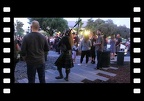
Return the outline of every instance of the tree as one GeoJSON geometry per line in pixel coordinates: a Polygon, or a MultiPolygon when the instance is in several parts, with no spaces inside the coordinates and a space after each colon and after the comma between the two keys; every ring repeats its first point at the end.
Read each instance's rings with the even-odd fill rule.
{"type": "Polygon", "coordinates": [[[91,18],[90,20],[89,18],[86,26],[85,29],[88,30],[94,31],[95,27],[94,24],[94,20],[91,18]]]}
{"type": "Polygon", "coordinates": [[[125,26],[118,26],[112,22],[114,21],[110,19],[109,19],[105,21],[100,19],[95,20],[95,21],[91,19],[89,19],[85,28],[88,30],[95,31],[98,29],[101,29],[102,33],[107,36],[110,36],[111,34],[115,34],[115,35],[119,33],[123,38],[127,38],[130,36],[129,32],[130,34],[130,29],[125,26]]]}
{"type": "Polygon", "coordinates": [[[96,27],[100,26],[100,25],[105,23],[105,21],[101,19],[98,19],[94,21],[94,26],[96,27]]]}
{"type": "Polygon", "coordinates": [[[114,24],[113,21],[114,20],[109,19],[105,21],[105,23],[114,24]]]}
{"type": "Polygon", "coordinates": [[[63,32],[67,29],[68,29],[68,24],[67,20],[66,20],[62,18],[27,18],[31,21],[29,22],[30,24],[33,20],[37,20],[39,22],[41,29],[45,31],[51,35],[49,36],[52,36],[54,32],[54,31],[58,31],[63,32]]]}
{"type": "Polygon", "coordinates": [[[15,34],[20,36],[24,35],[24,29],[22,28],[24,24],[21,22],[17,20],[15,24],[14,23],[15,27],[15,34]]]}
{"type": "Polygon", "coordinates": [[[75,31],[76,29],[78,34],[81,30],[82,26],[84,23],[83,24],[82,19],[78,18],[78,21],[75,22],[75,24],[80,20],[81,20],[78,24],[76,28],[75,27],[75,31]]]}
{"type": "Polygon", "coordinates": [[[43,34],[44,35],[45,35],[49,36],[50,35],[46,32],[42,30],[38,31],[43,34]]]}
{"type": "Polygon", "coordinates": [[[128,34],[130,33],[130,29],[128,28],[124,25],[125,26],[118,26],[117,34],[120,34],[123,38],[127,38],[131,35],[128,34]]]}
{"type": "Polygon", "coordinates": [[[92,31],[93,32],[97,30],[101,25],[105,23],[105,21],[101,19],[98,19],[94,21],[93,19],[89,19],[85,28],[88,30],[92,31]]]}
{"type": "Polygon", "coordinates": [[[109,36],[113,34],[116,34],[117,30],[117,25],[114,24],[110,22],[106,22],[108,23],[104,23],[98,26],[100,27],[97,27],[103,31],[101,32],[107,36],[109,36]]]}

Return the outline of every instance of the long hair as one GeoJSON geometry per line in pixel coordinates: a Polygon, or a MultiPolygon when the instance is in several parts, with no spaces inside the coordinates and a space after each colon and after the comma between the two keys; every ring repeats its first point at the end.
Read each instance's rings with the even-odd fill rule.
{"type": "Polygon", "coordinates": [[[74,43],[73,39],[73,35],[71,31],[69,30],[66,31],[66,36],[68,36],[70,45],[71,45],[71,49],[73,47],[74,43]]]}
{"type": "Polygon", "coordinates": [[[85,35],[84,38],[84,42],[87,42],[89,40],[89,36],[85,35]]]}
{"type": "Polygon", "coordinates": [[[74,43],[73,39],[73,35],[70,31],[69,40],[71,47],[73,47],[74,43]]]}

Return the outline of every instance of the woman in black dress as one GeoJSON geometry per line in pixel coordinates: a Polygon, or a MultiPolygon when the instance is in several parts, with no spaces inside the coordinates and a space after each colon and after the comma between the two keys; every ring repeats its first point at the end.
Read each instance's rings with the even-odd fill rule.
{"type": "Polygon", "coordinates": [[[65,68],[66,77],[64,78],[67,82],[68,80],[68,78],[70,71],[71,68],[74,67],[72,56],[72,52],[73,42],[73,36],[71,32],[71,30],[67,30],[65,34],[60,41],[58,45],[60,47],[61,53],[57,60],[56,60],[55,64],[57,67],[58,73],[59,71],[59,76],[55,77],[57,79],[62,79],[63,77],[62,68],[65,68]]]}

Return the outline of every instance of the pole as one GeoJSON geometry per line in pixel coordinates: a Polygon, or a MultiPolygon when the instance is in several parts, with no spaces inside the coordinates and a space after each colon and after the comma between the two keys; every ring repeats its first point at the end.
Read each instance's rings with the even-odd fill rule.
{"type": "MultiPolygon", "coordinates": [[[[77,31],[77,36],[79,33],[79,22],[78,24],[77,31]]],[[[78,22],[80,19],[81,18],[78,18],[78,22]]]]}
{"type": "Polygon", "coordinates": [[[73,28],[65,32],[68,34],[69,34],[74,27],[78,25],[81,20],[82,19],[78,20],[76,24],[75,24],[73,28]]]}

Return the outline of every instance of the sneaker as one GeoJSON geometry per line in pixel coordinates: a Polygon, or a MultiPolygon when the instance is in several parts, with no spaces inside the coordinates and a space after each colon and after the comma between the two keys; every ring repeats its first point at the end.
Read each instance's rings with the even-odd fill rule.
{"type": "Polygon", "coordinates": [[[82,63],[78,64],[80,66],[83,64],[80,64],[82,63]]]}

